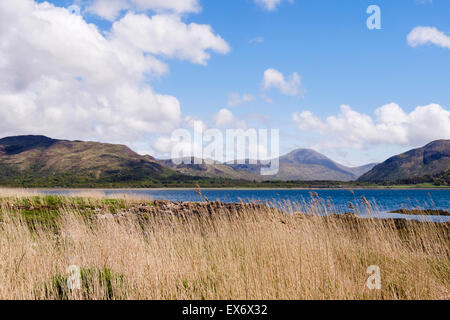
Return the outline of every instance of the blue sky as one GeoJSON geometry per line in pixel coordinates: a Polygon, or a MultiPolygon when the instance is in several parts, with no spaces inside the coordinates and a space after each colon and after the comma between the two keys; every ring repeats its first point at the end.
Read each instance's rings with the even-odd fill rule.
{"type": "MultiPolygon", "coordinates": [[[[436,1],[432,4],[418,5],[415,1],[404,0],[400,1],[297,1],[293,4],[286,3],[274,12],[268,12],[257,7],[250,1],[204,1],[203,12],[196,20],[209,24],[230,43],[232,50],[228,55],[214,57],[206,68],[180,63],[173,67],[170,75],[155,86],[166,92],[175,87],[184,105],[195,113],[207,116],[218,108],[226,106],[227,92],[260,92],[263,69],[273,67],[284,73],[299,72],[307,92],[303,98],[285,96],[271,92],[274,104],[268,104],[259,99],[235,111],[239,115],[258,113],[268,116],[273,127],[284,128],[289,138],[284,147],[286,151],[295,147],[308,147],[308,134],[297,130],[290,120],[291,113],[305,109],[312,110],[318,115],[325,117],[331,114],[336,114],[341,104],[349,104],[357,111],[372,114],[375,108],[391,102],[396,102],[406,111],[411,111],[419,105],[438,103],[444,106],[450,106],[450,53],[448,49],[436,47],[412,48],[407,44],[406,35],[417,25],[437,26],[442,30],[450,31],[450,1],[436,1]],[[376,2],[382,10],[382,30],[368,30],[366,26],[366,8],[376,2]],[[262,36],[265,42],[258,44],[249,44],[249,40],[262,36]],[[229,24],[232,16],[233,24],[229,24]],[[190,80],[186,86],[186,79],[190,80]]],[[[375,153],[369,161],[379,161],[391,153],[409,148],[400,146],[379,155],[375,153]]]]}
{"type": "MultiPolygon", "coordinates": [[[[181,118],[188,116],[196,117],[212,128],[215,115],[224,108],[233,114],[233,122],[244,121],[249,128],[280,128],[282,154],[298,147],[311,147],[345,164],[355,165],[384,160],[391,155],[426,143],[429,139],[450,138],[448,130],[450,98],[450,50],[445,37],[438,43],[434,43],[421,33],[422,44],[414,46],[406,40],[415,27],[435,28],[445,36],[450,36],[450,1],[444,0],[361,0],[347,1],[325,0],[321,1],[307,0],[282,1],[272,11],[253,0],[203,0],[196,3],[202,8],[197,12],[185,12],[178,15],[185,25],[192,23],[210,26],[215,35],[220,36],[229,46],[228,53],[206,48],[211,56],[203,65],[165,54],[153,55],[167,65],[167,71],[156,76],[146,75],[146,84],[156,93],[177,97],[181,110],[181,118]],[[302,79],[296,94],[287,94],[273,86],[263,89],[264,72],[269,69],[278,70],[286,79],[295,72],[302,79]],[[372,131],[359,138],[355,128],[347,137],[344,129],[332,128],[333,120],[327,121],[327,116],[339,117],[342,105],[348,105],[357,115],[342,115],[339,121],[356,121],[370,117],[374,123],[357,129],[372,131]],[[407,116],[402,124],[378,119],[375,110],[393,102],[407,116]],[[369,30],[365,24],[369,15],[365,12],[369,5],[378,5],[381,10],[381,30],[369,30]],[[252,100],[234,107],[228,104],[230,94],[249,95],[252,100]],[[414,130],[420,116],[430,126],[414,130]],[[414,113],[418,106],[429,106],[433,104],[439,106],[414,113]],[[312,118],[321,120],[322,124],[312,124],[312,118]],[[294,120],[294,114],[301,115],[294,120]]],[[[93,3],[88,1],[56,1],[49,1],[56,6],[66,8],[73,4],[81,6],[83,20],[96,26],[101,34],[107,37],[111,32],[112,25],[137,8],[125,8],[111,22],[87,10],[93,3]]],[[[159,138],[157,134],[145,133],[148,144],[141,138],[112,139],[159,154],[151,141],[159,138]]],[[[149,17],[167,13],[151,9],[138,12],[149,17]]],[[[109,140],[105,136],[90,134],[90,138],[96,140],[109,140]]]]}
{"type": "MultiPolygon", "coordinates": [[[[308,109],[323,117],[337,113],[341,104],[349,104],[357,111],[372,114],[375,108],[391,102],[396,102],[406,111],[411,111],[419,105],[438,103],[443,106],[450,106],[450,53],[448,49],[436,47],[410,48],[405,37],[416,25],[431,25],[450,32],[450,1],[436,1],[432,4],[419,5],[412,0],[390,1],[316,1],[309,0],[283,4],[275,12],[268,12],[257,7],[250,1],[204,1],[203,12],[194,20],[211,24],[230,44],[233,50],[227,55],[214,57],[206,68],[180,63],[173,67],[170,75],[155,86],[164,91],[168,91],[175,87],[184,106],[196,114],[206,116],[225,106],[228,92],[260,92],[263,70],[273,67],[284,73],[299,72],[307,92],[303,97],[286,97],[275,92],[270,93],[275,103],[269,104],[260,99],[232,110],[243,117],[252,113],[258,113],[268,117],[272,126],[282,128],[287,141],[282,147],[285,151],[297,147],[308,147],[311,139],[307,133],[297,131],[290,117],[293,112],[308,109]],[[382,30],[368,30],[366,26],[366,8],[376,2],[382,10],[382,30]],[[264,38],[264,43],[250,44],[250,40],[258,37],[264,38]],[[234,22],[230,25],[230,16],[234,22]]],[[[385,152],[378,150],[366,160],[366,150],[362,151],[360,163],[367,161],[379,161],[396,152],[406,150],[409,146],[394,146],[385,152]]],[[[335,158],[340,156],[330,152],[335,158]]]]}

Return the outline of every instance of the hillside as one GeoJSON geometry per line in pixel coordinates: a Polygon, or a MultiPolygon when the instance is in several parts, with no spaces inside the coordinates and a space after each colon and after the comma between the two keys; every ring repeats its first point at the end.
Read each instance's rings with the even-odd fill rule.
{"type": "Polygon", "coordinates": [[[231,179],[258,180],[258,174],[251,172],[246,172],[241,170],[237,170],[231,165],[225,164],[215,161],[211,161],[207,162],[203,161],[196,161],[200,164],[194,164],[194,158],[189,158],[184,161],[186,163],[176,164],[182,161],[176,161],[172,159],[162,160],[158,160],[161,164],[180,173],[193,176],[206,177],[219,177],[231,179]]]}
{"type": "Polygon", "coordinates": [[[450,140],[438,140],[430,143],[423,147],[412,150],[390,158],[384,162],[376,166],[371,170],[363,175],[358,179],[361,181],[393,181],[418,177],[440,174],[450,169],[450,140]]]}
{"type": "Polygon", "coordinates": [[[445,171],[432,175],[427,175],[419,177],[412,177],[412,178],[396,180],[394,183],[397,185],[408,185],[427,184],[431,184],[435,186],[450,186],[450,170],[445,170],[445,171]]]}
{"type": "Polygon", "coordinates": [[[280,171],[276,178],[283,180],[328,180],[347,181],[356,180],[359,176],[372,168],[375,164],[352,168],[344,166],[313,150],[309,149],[298,149],[284,156],[280,157],[280,171]]]}
{"type": "Polygon", "coordinates": [[[370,164],[360,167],[353,168],[344,166],[337,163],[323,155],[311,149],[298,149],[279,158],[280,164],[279,174],[272,176],[263,176],[260,174],[261,164],[250,164],[246,159],[245,164],[225,163],[221,163],[215,162],[211,164],[185,164],[175,165],[172,160],[160,160],[161,164],[185,174],[208,177],[222,177],[234,179],[257,180],[255,181],[270,180],[280,180],[287,181],[291,180],[312,181],[328,181],[332,180],[339,181],[348,181],[355,180],[363,174],[373,168],[374,164],[370,164]]]}
{"type": "Polygon", "coordinates": [[[422,148],[415,149],[391,158],[379,165],[371,164],[359,167],[346,167],[311,149],[297,149],[281,157],[279,173],[274,176],[264,176],[260,174],[261,164],[239,164],[214,162],[207,164],[185,164],[177,165],[171,160],[157,160],[149,155],[141,156],[126,146],[122,145],[94,142],[59,140],[41,136],[19,136],[0,139],[0,186],[48,187],[194,187],[197,183],[203,187],[235,187],[303,186],[309,184],[320,185],[321,181],[353,181],[364,175],[358,180],[364,183],[389,181],[390,184],[399,181],[406,183],[417,181],[445,182],[450,168],[449,144],[450,140],[435,141],[422,148]]]}
{"type": "Polygon", "coordinates": [[[175,173],[160,164],[153,158],[149,156],[140,156],[124,145],[120,145],[92,142],[57,140],[42,136],[18,136],[0,139],[0,184],[4,185],[53,186],[82,185],[92,183],[110,183],[159,179],[175,173]]]}

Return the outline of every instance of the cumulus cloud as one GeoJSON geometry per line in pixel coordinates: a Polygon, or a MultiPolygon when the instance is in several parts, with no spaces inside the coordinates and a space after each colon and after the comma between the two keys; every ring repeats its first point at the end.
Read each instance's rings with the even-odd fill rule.
{"type": "Polygon", "coordinates": [[[299,75],[295,72],[286,79],[283,74],[279,71],[273,68],[269,68],[264,72],[263,83],[263,89],[268,90],[271,88],[276,88],[280,90],[283,94],[291,96],[295,96],[300,94],[301,79],[299,75]]]}
{"type": "Polygon", "coordinates": [[[210,57],[210,53],[206,50],[211,50],[223,54],[228,53],[230,49],[228,45],[220,36],[213,33],[212,28],[208,25],[202,25],[194,23],[186,24],[182,22],[180,17],[176,15],[169,15],[163,14],[150,17],[144,14],[139,14],[129,13],[124,17],[113,24],[112,31],[112,39],[133,47],[145,52],[157,55],[191,61],[191,62],[204,65],[210,57]]]}
{"type": "Polygon", "coordinates": [[[188,128],[195,130],[199,130],[204,131],[208,129],[208,127],[203,121],[198,118],[194,116],[186,116],[184,119],[185,126],[188,128]]]}
{"type": "Polygon", "coordinates": [[[416,107],[412,112],[406,113],[398,104],[390,103],[375,110],[375,118],[368,115],[357,112],[347,105],[342,105],[338,115],[326,117],[325,122],[309,111],[293,114],[293,119],[300,130],[305,131],[310,130],[318,132],[327,136],[326,140],[320,145],[323,147],[346,147],[358,149],[362,149],[372,145],[378,145],[385,144],[405,146],[416,146],[425,144],[433,140],[450,138],[450,111],[437,104],[416,107]]]}
{"type": "Polygon", "coordinates": [[[172,157],[172,152],[176,146],[178,147],[182,146],[185,154],[193,155],[193,150],[199,147],[198,141],[193,141],[193,136],[195,132],[201,133],[206,131],[208,127],[205,123],[196,117],[192,116],[186,116],[178,129],[173,132],[169,134],[164,135],[160,135],[153,141],[152,147],[160,156],[167,157],[172,157]],[[191,138],[183,141],[174,140],[171,135],[178,131],[182,131],[191,138]],[[197,144],[198,147],[192,148],[192,143],[197,144]]]}
{"type": "Polygon", "coordinates": [[[450,37],[437,29],[433,27],[420,26],[415,28],[408,34],[407,39],[409,46],[415,47],[428,44],[433,44],[445,48],[450,48],[450,37]]]}
{"type": "MultiPolygon", "coordinates": [[[[273,11],[279,7],[283,1],[284,0],[254,0],[256,4],[260,5],[261,6],[266,10],[269,11],[273,11]]],[[[288,0],[288,2],[293,3],[293,0],[288,0]]]]}
{"type": "Polygon", "coordinates": [[[152,148],[159,154],[166,157],[169,156],[172,150],[176,144],[169,136],[161,136],[156,139],[152,145],[152,148]]]}
{"type": "Polygon", "coordinates": [[[234,118],[233,113],[229,110],[225,108],[223,108],[217,113],[213,116],[213,121],[215,125],[220,126],[225,126],[233,123],[234,118]]]}
{"type": "Polygon", "coordinates": [[[254,101],[256,99],[254,95],[250,94],[242,94],[242,95],[238,93],[229,93],[228,98],[228,106],[230,106],[230,107],[243,105],[243,104],[254,101]]]}
{"type": "Polygon", "coordinates": [[[153,56],[160,55],[187,60],[197,63],[206,63],[210,55],[203,51],[209,49],[225,52],[226,44],[220,37],[213,34],[209,26],[183,23],[180,18],[165,15],[149,18],[144,15],[129,14],[115,23],[106,37],[93,24],[89,24],[81,17],[69,13],[67,9],[54,6],[46,2],[38,3],[32,0],[18,0],[11,2],[0,1],[0,136],[20,134],[44,134],[55,137],[73,139],[92,139],[131,144],[147,140],[149,134],[170,132],[182,123],[182,115],[179,101],[174,96],[156,93],[148,83],[149,76],[164,74],[168,69],[167,65],[153,56]],[[140,41],[127,32],[135,32],[135,20],[142,21],[144,30],[154,38],[154,43],[147,36],[140,41]],[[167,28],[165,33],[160,33],[159,28],[167,28]],[[167,37],[167,43],[163,42],[160,37],[167,37]]]}
{"type": "Polygon", "coordinates": [[[144,12],[148,10],[159,12],[169,12],[179,14],[186,13],[199,12],[201,8],[197,0],[95,0],[87,7],[86,11],[93,13],[102,18],[112,21],[116,20],[120,13],[125,10],[132,10],[135,12],[144,12]]]}
{"type": "Polygon", "coordinates": [[[112,21],[116,20],[121,12],[122,11],[127,9],[131,6],[127,0],[95,0],[86,8],[86,12],[92,13],[102,18],[107,20],[112,21]]]}
{"type": "Polygon", "coordinates": [[[232,112],[228,109],[224,108],[217,113],[213,116],[213,124],[219,127],[225,127],[230,126],[234,128],[246,129],[247,125],[245,121],[234,116],[232,112]]]}
{"type": "Polygon", "coordinates": [[[197,117],[189,115],[184,118],[180,124],[179,128],[176,130],[167,134],[159,135],[152,144],[153,149],[159,153],[163,157],[174,156],[170,154],[177,148],[180,148],[184,150],[186,155],[194,155],[194,150],[198,150],[197,148],[201,149],[198,141],[193,141],[193,137],[195,132],[204,134],[208,129],[219,130],[231,128],[236,129],[247,129],[246,121],[235,116],[229,109],[223,108],[212,116],[212,125],[215,127],[210,127],[204,122],[197,117]],[[173,140],[172,134],[186,137],[185,141],[173,140]]]}

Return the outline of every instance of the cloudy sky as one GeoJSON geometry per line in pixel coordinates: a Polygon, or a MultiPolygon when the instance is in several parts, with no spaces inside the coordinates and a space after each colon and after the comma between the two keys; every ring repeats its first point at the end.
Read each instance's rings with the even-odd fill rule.
{"type": "Polygon", "coordinates": [[[282,154],[300,146],[313,148],[345,164],[355,165],[384,160],[393,154],[423,145],[432,140],[450,137],[450,0],[364,0],[346,1],[324,0],[123,0],[50,1],[16,0],[0,2],[0,136],[24,134],[44,134],[55,138],[82,139],[127,144],[136,151],[162,157],[168,154],[170,133],[177,128],[191,128],[194,120],[200,120],[207,128],[279,128],[282,154]],[[368,5],[377,4],[381,10],[381,30],[369,30],[366,25],[368,5]]]}

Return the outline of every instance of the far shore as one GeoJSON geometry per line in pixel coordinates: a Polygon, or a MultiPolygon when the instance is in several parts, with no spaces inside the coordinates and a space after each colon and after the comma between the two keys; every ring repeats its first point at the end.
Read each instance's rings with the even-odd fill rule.
{"type": "MultiPolygon", "coordinates": [[[[389,190],[396,189],[419,190],[426,190],[430,189],[435,190],[450,190],[450,186],[423,187],[405,186],[393,186],[389,187],[383,186],[359,186],[357,187],[344,187],[340,188],[334,187],[295,187],[291,188],[281,187],[280,188],[274,187],[237,187],[233,188],[227,187],[222,188],[220,187],[201,187],[200,190],[389,190]]],[[[102,190],[111,191],[121,190],[125,191],[138,190],[163,191],[177,191],[175,190],[185,191],[196,190],[196,187],[189,187],[172,188],[168,187],[164,188],[143,188],[135,187],[113,188],[100,188],[98,187],[94,188],[50,187],[40,187],[36,188],[32,187],[31,188],[25,187],[0,187],[0,188],[14,190],[12,189],[23,190],[34,190],[38,191],[43,190],[61,190],[84,191],[104,191],[102,190]]]]}

